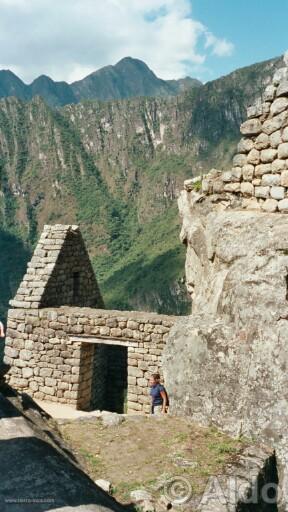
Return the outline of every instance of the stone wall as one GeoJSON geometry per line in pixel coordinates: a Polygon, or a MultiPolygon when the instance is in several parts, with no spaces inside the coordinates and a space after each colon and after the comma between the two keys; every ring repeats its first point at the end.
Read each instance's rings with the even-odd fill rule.
{"type": "Polygon", "coordinates": [[[94,358],[97,354],[94,343],[117,345],[128,348],[128,390],[127,401],[128,411],[150,412],[148,389],[148,381],[151,373],[158,372],[162,373],[162,353],[167,335],[176,318],[149,313],[113,311],[98,309],[62,307],[63,308],[23,309],[9,309],[4,361],[11,366],[7,376],[10,385],[15,388],[27,392],[35,398],[70,404],[80,409],[89,408],[91,404],[94,358]]]}
{"type": "Polygon", "coordinates": [[[31,309],[42,307],[54,307],[66,305],[73,305],[89,307],[104,307],[103,302],[89,257],[78,226],[66,225],[58,225],[50,226],[45,226],[23,280],[19,287],[14,300],[10,301],[10,306],[31,309]]]}
{"type": "MultiPolygon", "coordinates": [[[[283,213],[288,213],[288,66],[288,53],[284,58],[285,67],[276,71],[271,84],[267,86],[261,98],[253,105],[249,107],[247,113],[248,119],[241,125],[240,130],[243,137],[238,144],[238,151],[233,160],[233,169],[224,172],[214,169],[201,180],[201,194],[222,196],[223,200],[229,200],[229,196],[237,197],[239,207],[247,209],[257,209],[272,212],[279,211],[283,213]]],[[[188,192],[193,189],[200,178],[185,181],[185,188],[188,192]]]]}

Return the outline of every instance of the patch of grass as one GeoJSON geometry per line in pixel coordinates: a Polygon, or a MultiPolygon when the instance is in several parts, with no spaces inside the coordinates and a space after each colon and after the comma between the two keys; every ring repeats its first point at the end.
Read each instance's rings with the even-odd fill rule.
{"type": "Polygon", "coordinates": [[[202,181],[200,178],[200,180],[194,183],[193,186],[194,191],[199,192],[201,190],[202,186],[202,181]]]}
{"type": "Polygon", "coordinates": [[[81,454],[85,459],[90,467],[92,468],[93,472],[96,471],[97,473],[103,469],[103,462],[98,454],[96,455],[86,450],[81,448],[80,451],[81,454]]]}
{"type": "Polygon", "coordinates": [[[214,442],[209,444],[208,446],[210,450],[218,454],[231,454],[236,453],[240,450],[234,444],[233,440],[229,443],[224,441],[222,442],[214,442]]]}

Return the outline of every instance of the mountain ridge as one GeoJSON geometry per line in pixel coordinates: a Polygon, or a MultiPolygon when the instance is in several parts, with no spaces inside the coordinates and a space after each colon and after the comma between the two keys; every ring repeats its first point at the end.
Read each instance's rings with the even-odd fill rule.
{"type": "Polygon", "coordinates": [[[7,299],[12,297],[28,253],[32,250],[44,224],[64,223],[79,224],[93,263],[106,306],[112,309],[149,310],[170,314],[186,314],[190,309],[183,281],[185,252],[179,241],[179,222],[175,199],[185,179],[207,172],[213,167],[224,169],[229,167],[239,139],[239,126],[246,117],[246,108],[261,94],[276,69],[281,66],[281,59],[274,59],[237,70],[227,76],[193,89],[188,89],[176,97],[136,98],[104,102],[91,100],[52,110],[39,96],[28,102],[14,98],[2,99],[0,104],[0,241],[2,250],[0,272],[0,312],[4,318],[7,307],[7,299]],[[13,268],[11,255],[15,253],[20,254],[13,268]]]}
{"type": "Polygon", "coordinates": [[[203,84],[199,80],[188,77],[177,80],[162,80],[141,60],[130,57],[125,57],[114,65],[108,65],[97,70],[80,80],[75,81],[70,84],[64,81],[55,81],[46,75],[41,75],[28,84],[24,83],[16,74],[9,70],[0,70],[0,98],[15,96],[23,100],[31,100],[34,96],[39,95],[52,107],[59,107],[85,100],[100,100],[104,101],[142,96],[173,96],[190,87],[199,87],[203,84]]]}

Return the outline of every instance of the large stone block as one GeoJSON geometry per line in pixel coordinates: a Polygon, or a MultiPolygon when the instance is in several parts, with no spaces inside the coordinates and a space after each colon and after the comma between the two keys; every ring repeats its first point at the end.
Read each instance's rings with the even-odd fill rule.
{"type": "Polygon", "coordinates": [[[273,118],[265,121],[262,128],[264,133],[268,134],[269,135],[283,127],[287,126],[288,112],[284,111],[273,118]]]}
{"type": "Polygon", "coordinates": [[[272,186],[270,190],[270,194],[273,199],[280,200],[284,199],[285,195],[285,188],[280,186],[272,186]]]}
{"type": "Polygon", "coordinates": [[[284,199],[280,201],[279,200],[278,207],[279,211],[283,213],[288,213],[288,198],[286,198],[284,199]]]}
{"type": "Polygon", "coordinates": [[[261,186],[279,186],[280,184],[281,179],[280,175],[276,174],[264,174],[262,177],[261,182],[261,186]]]}
{"type": "Polygon", "coordinates": [[[278,201],[274,199],[266,199],[262,205],[262,209],[267,212],[272,213],[276,212],[278,207],[278,201]]]}
{"type": "Polygon", "coordinates": [[[288,187],[288,170],[286,170],[281,173],[281,186],[286,187],[288,187]]]}
{"type": "Polygon", "coordinates": [[[279,145],[278,150],[278,158],[281,159],[288,159],[288,141],[287,143],[283,143],[279,145]]]}
{"type": "Polygon", "coordinates": [[[270,146],[270,142],[269,135],[268,135],[265,133],[260,133],[256,139],[254,145],[255,149],[259,150],[266,149],[270,146]]]}
{"type": "Polygon", "coordinates": [[[247,136],[254,135],[258,135],[262,130],[262,125],[258,118],[245,121],[240,127],[240,130],[242,134],[247,136]]]}
{"type": "Polygon", "coordinates": [[[271,163],[277,156],[277,151],[274,149],[266,149],[261,151],[261,162],[264,163],[271,163]]]}
{"type": "Polygon", "coordinates": [[[249,138],[242,138],[238,144],[237,149],[238,149],[238,153],[247,153],[253,149],[254,145],[253,140],[252,140],[249,138]]]}
{"type": "Polygon", "coordinates": [[[244,165],[247,163],[247,164],[258,165],[260,162],[260,152],[256,149],[255,148],[251,150],[247,156],[247,160],[244,165]]]}
{"type": "Polygon", "coordinates": [[[288,108],[288,99],[284,97],[279,98],[275,99],[271,105],[270,110],[273,116],[279,114],[288,108]]]}
{"type": "Polygon", "coordinates": [[[242,170],[243,176],[243,180],[246,181],[251,181],[253,177],[254,173],[254,166],[252,165],[245,165],[242,170]]]}
{"type": "Polygon", "coordinates": [[[261,198],[265,199],[269,197],[270,193],[270,187],[266,186],[258,186],[260,187],[255,187],[255,197],[260,198],[261,198]]]}

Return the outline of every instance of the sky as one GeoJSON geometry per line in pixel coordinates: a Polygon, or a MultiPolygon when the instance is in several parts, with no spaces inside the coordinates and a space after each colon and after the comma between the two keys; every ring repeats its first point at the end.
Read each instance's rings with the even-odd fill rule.
{"type": "Polygon", "coordinates": [[[160,78],[168,79],[192,76],[205,82],[226,74],[238,68],[280,55],[288,49],[288,0],[202,0],[0,0],[0,69],[10,69],[28,84],[43,73],[56,80],[75,81],[106,65],[114,64],[124,57],[129,56],[143,60],[160,78]]]}

